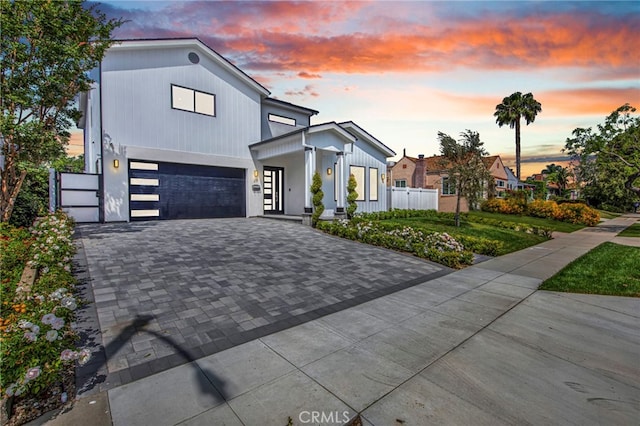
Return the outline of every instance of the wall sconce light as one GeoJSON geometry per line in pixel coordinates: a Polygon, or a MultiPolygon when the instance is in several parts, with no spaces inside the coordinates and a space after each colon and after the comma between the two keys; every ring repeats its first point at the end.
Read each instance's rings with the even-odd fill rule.
{"type": "Polygon", "coordinates": [[[385,176],[386,178],[385,174],[381,174],[381,180],[383,184],[385,181],[385,176]]]}
{"type": "Polygon", "coordinates": [[[326,169],[328,170],[326,171],[328,176],[331,176],[332,174],[332,168],[330,167],[326,169]]]}
{"type": "Polygon", "coordinates": [[[119,168],[119,161],[118,159],[114,159],[113,162],[114,169],[115,168],[119,168]]]}
{"type": "Polygon", "coordinates": [[[256,169],[254,169],[253,174],[254,178],[258,178],[259,174],[258,170],[256,169]]]}

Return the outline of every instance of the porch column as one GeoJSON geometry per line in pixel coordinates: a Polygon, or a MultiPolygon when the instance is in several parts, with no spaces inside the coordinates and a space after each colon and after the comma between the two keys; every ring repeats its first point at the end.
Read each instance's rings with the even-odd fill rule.
{"type": "Polygon", "coordinates": [[[313,152],[313,148],[309,147],[305,147],[305,172],[304,187],[305,201],[304,212],[307,214],[311,214],[313,210],[310,187],[313,179],[313,175],[315,167],[314,160],[313,152]]]}
{"type": "Polygon", "coordinates": [[[336,166],[335,179],[337,179],[337,191],[336,196],[337,202],[336,207],[336,211],[335,215],[340,217],[344,217],[345,213],[345,192],[346,188],[345,181],[344,152],[337,152],[337,161],[336,166]]]}

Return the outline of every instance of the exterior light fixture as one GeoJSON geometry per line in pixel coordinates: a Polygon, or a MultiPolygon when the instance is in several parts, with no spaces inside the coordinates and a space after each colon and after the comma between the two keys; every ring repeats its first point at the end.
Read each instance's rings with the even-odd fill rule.
{"type": "Polygon", "coordinates": [[[116,169],[119,168],[119,161],[118,159],[114,159],[113,162],[114,169],[115,167],[116,169]]]}
{"type": "Polygon", "coordinates": [[[385,180],[385,176],[386,178],[385,174],[381,174],[381,180],[384,184],[385,180]]]}
{"type": "Polygon", "coordinates": [[[258,170],[254,169],[253,174],[254,178],[258,178],[259,173],[258,170]]]}
{"type": "Polygon", "coordinates": [[[327,168],[327,172],[326,170],[328,176],[332,175],[332,168],[331,167],[327,168]]]}

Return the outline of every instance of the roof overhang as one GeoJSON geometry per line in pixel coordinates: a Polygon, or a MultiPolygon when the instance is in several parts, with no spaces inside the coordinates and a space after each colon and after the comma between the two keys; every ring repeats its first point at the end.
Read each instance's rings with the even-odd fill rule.
{"type": "Polygon", "coordinates": [[[357,138],[335,122],[330,122],[311,126],[303,128],[263,141],[249,145],[250,150],[254,153],[256,160],[262,160],[303,151],[308,147],[331,152],[343,152],[350,149],[350,145],[356,142],[357,138]]]}

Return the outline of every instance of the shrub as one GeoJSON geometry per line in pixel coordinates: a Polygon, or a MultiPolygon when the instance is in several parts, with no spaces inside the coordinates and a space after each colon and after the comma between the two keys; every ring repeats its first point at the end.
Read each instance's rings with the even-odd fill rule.
{"type": "Polygon", "coordinates": [[[558,212],[555,219],[567,222],[579,224],[584,224],[588,226],[594,226],[598,224],[600,220],[600,214],[595,210],[583,204],[563,204],[558,207],[558,212]]]}
{"type": "Polygon", "coordinates": [[[350,221],[345,219],[331,222],[322,222],[318,223],[318,229],[333,235],[387,248],[409,252],[421,257],[452,267],[458,268],[473,263],[473,253],[468,250],[458,241],[446,233],[431,233],[410,227],[400,227],[389,224],[384,225],[362,218],[366,215],[359,215],[357,220],[350,221]]]}
{"type": "Polygon", "coordinates": [[[315,172],[312,179],[312,184],[310,190],[312,194],[313,213],[311,217],[312,221],[312,226],[316,227],[320,217],[324,211],[324,207],[323,200],[324,194],[322,190],[322,180],[319,172],[315,172]]]}
{"type": "Polygon", "coordinates": [[[493,198],[485,201],[481,206],[481,210],[490,212],[506,214],[510,214],[519,215],[524,213],[526,208],[526,203],[523,204],[518,198],[502,199],[497,198],[493,198]]]}
{"type": "Polygon", "coordinates": [[[29,231],[22,229],[12,229],[4,225],[0,227],[2,246],[0,269],[2,276],[0,315],[0,334],[2,338],[1,354],[2,358],[0,381],[4,397],[18,396],[26,393],[37,394],[60,381],[63,368],[78,359],[82,363],[88,361],[89,350],[75,351],[74,346],[76,335],[70,325],[74,318],[74,311],[79,303],[73,295],[75,282],[71,272],[71,258],[75,249],[71,237],[73,223],[62,212],[37,220],[29,231]],[[38,270],[38,275],[32,287],[18,284],[25,264],[38,270]]]}
{"type": "Polygon", "coordinates": [[[350,174],[347,186],[347,206],[346,210],[347,216],[350,220],[354,214],[357,209],[357,205],[356,201],[358,197],[358,193],[356,192],[357,182],[354,175],[350,174]]]}
{"type": "Polygon", "coordinates": [[[557,203],[553,201],[535,200],[528,204],[527,209],[528,215],[536,217],[545,218],[556,218],[559,213],[559,209],[557,203]]]}

